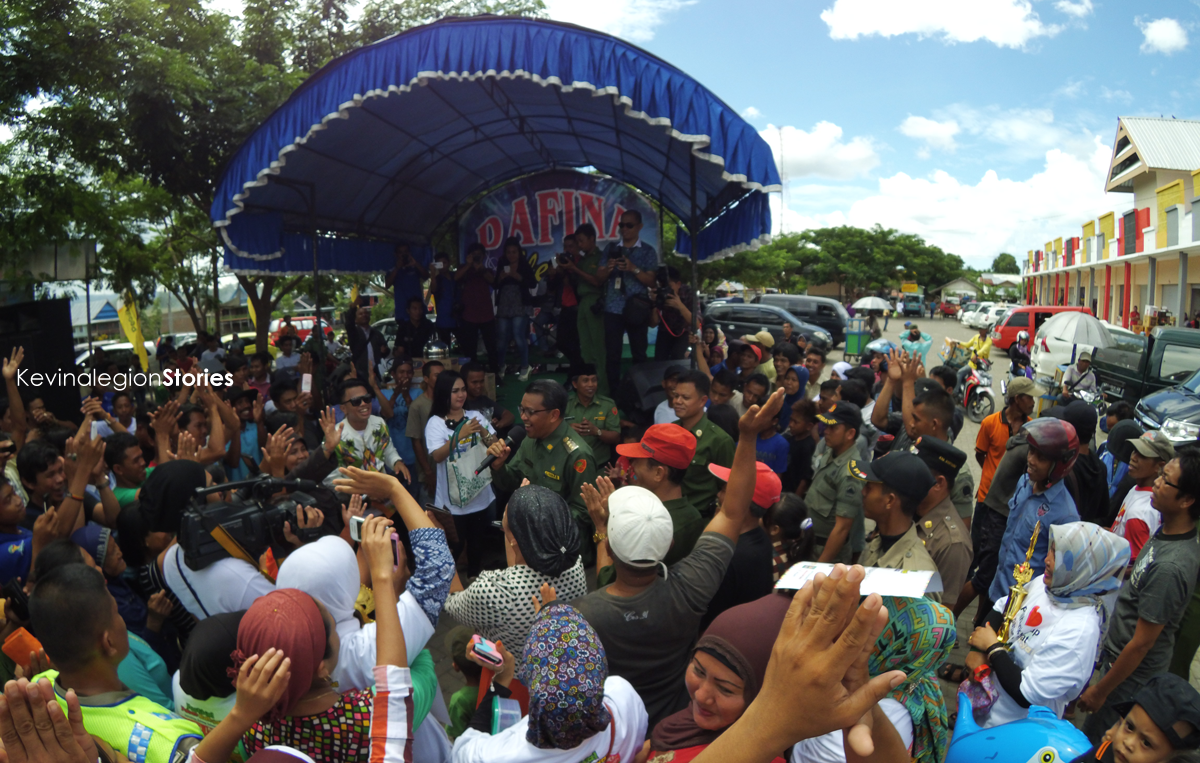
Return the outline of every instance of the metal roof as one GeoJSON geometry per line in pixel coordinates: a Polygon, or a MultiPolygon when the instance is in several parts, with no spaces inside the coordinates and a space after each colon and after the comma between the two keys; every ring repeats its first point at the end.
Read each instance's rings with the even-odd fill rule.
{"type": "Polygon", "coordinates": [[[1133,143],[1142,162],[1149,169],[1158,169],[1184,171],[1190,172],[1200,168],[1200,121],[1165,118],[1121,117],[1120,122],[1133,143]]]}

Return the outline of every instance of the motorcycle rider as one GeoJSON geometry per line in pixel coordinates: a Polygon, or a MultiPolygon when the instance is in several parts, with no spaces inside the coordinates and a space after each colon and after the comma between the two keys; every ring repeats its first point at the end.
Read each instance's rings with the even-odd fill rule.
{"type": "MultiPolygon", "coordinates": [[[[990,354],[992,347],[992,342],[989,335],[989,328],[985,326],[978,329],[978,334],[970,340],[960,345],[971,353],[969,362],[959,369],[957,376],[956,396],[961,397],[965,381],[971,370],[977,369],[984,364],[980,360],[986,361],[990,360],[990,354]]],[[[949,342],[952,348],[960,344],[957,340],[950,339],[949,342]]]]}
{"type": "Polygon", "coordinates": [[[1030,337],[1027,331],[1021,330],[1017,336],[1017,342],[1010,347],[1009,354],[1011,360],[1010,371],[1011,377],[1028,376],[1028,370],[1031,364],[1031,352],[1030,337]]]}
{"type": "Polygon", "coordinates": [[[1083,392],[1096,393],[1098,385],[1095,372],[1090,368],[1091,362],[1091,354],[1085,351],[1079,354],[1076,364],[1067,369],[1063,376],[1062,393],[1059,400],[1060,404],[1065,405],[1070,402],[1076,392],[1083,392]]]}

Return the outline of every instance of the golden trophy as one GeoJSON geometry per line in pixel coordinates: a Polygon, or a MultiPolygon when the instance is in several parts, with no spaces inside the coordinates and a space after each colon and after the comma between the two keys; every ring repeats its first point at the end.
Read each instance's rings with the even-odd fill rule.
{"type": "Polygon", "coordinates": [[[1035,526],[1024,562],[1014,566],[1014,584],[1011,588],[1007,603],[1001,628],[997,635],[999,642],[1007,645],[1011,626],[1022,606],[1028,592],[1025,587],[1033,578],[1033,570],[1030,563],[1033,555],[1036,543],[1040,530],[1040,520],[1035,526]]]}

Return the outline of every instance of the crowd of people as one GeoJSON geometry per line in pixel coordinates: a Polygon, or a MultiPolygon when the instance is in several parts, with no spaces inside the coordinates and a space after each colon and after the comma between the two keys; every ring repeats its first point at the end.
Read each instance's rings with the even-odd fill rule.
{"type": "Polygon", "coordinates": [[[944,761],[954,727],[938,678],[958,684],[985,728],[1023,719],[1036,704],[1062,718],[1086,711],[1087,760],[1186,761],[1200,745],[1200,542],[1200,454],[1139,428],[1127,406],[1114,406],[1102,423],[1091,405],[1069,396],[1034,418],[1043,390],[1023,376],[1008,384],[1002,409],[982,421],[972,454],[953,395],[957,369],[924,366],[929,336],[906,328],[908,346],[841,363],[797,332],[726,337],[713,325],[694,335],[683,322],[667,336],[662,405],[623,411],[615,401],[622,335],[644,359],[648,343],[628,314],[656,279],[654,253],[636,238],[640,219],[625,213],[620,254],[602,266],[593,234],[582,225],[557,272],[571,274],[559,315],[577,313],[567,379],[526,378],[530,271],[518,241],[488,270],[476,247],[457,271],[439,257],[427,270],[402,249],[388,281],[407,314],[390,347],[357,301],[346,315],[346,352],[326,353],[336,340],[281,331],[278,357],[205,338],[193,353],[169,347],[159,362],[230,373],[232,386],[181,385],[141,396],[98,386],[83,400],[80,423],[61,421],[16,384],[22,351],[3,362],[7,398],[0,412],[0,567],[5,616],[0,734],[8,759],[161,761],[296,760],[449,762],[944,761]],[[864,566],[937,573],[925,597],[858,597],[864,566]],[[514,412],[489,396],[489,373],[504,369],[509,338],[517,348],[523,394],[514,412]],[[465,687],[444,697],[429,642],[446,617],[445,648],[465,687]],[[424,282],[432,294],[479,295],[447,323],[425,317],[424,282]],[[471,363],[413,359],[434,338],[457,341],[471,363]],[[801,562],[832,565],[798,591],[776,587],[801,562]],[[957,621],[975,606],[966,664],[951,664],[957,621]],[[1015,568],[1029,564],[1032,580],[1015,596],[1015,568]],[[245,505],[272,519],[246,520],[245,505]],[[1098,426],[1110,436],[1094,448],[1098,426]]]}

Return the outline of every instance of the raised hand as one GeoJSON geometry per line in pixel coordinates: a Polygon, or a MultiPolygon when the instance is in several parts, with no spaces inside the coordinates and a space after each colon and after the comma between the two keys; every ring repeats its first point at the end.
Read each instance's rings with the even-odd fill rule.
{"type": "MultiPolygon", "coordinates": [[[[583,483],[581,487],[581,493],[588,511],[589,516],[596,528],[597,532],[605,533],[609,514],[608,507],[608,497],[612,491],[603,495],[596,487],[589,483],[583,483]]],[[[610,489],[613,484],[606,478],[601,478],[608,482],[610,489]]]]}
{"type": "Polygon", "coordinates": [[[287,689],[290,679],[290,658],[285,657],[283,651],[270,647],[263,655],[252,655],[240,667],[236,681],[236,694],[235,705],[232,711],[242,723],[252,725],[269,712],[280,700],[287,689]]]}
{"type": "Polygon", "coordinates": [[[326,451],[331,453],[340,440],[341,434],[341,428],[336,420],[336,416],[333,407],[326,407],[320,416],[319,421],[324,437],[323,445],[326,451]]]}
{"type": "Polygon", "coordinates": [[[544,582],[540,589],[541,600],[536,595],[531,597],[534,608],[535,614],[539,613],[543,607],[548,606],[557,599],[556,589],[548,582],[544,582]]]}
{"type": "Polygon", "coordinates": [[[170,615],[173,607],[172,603],[168,597],[165,590],[160,590],[151,596],[148,600],[147,628],[157,633],[170,615]]]}
{"type": "Polygon", "coordinates": [[[774,428],[776,418],[782,409],[785,392],[782,387],[775,390],[769,397],[764,404],[751,406],[740,418],[738,424],[740,434],[754,437],[765,431],[774,428]]]}
{"type": "Polygon", "coordinates": [[[342,513],[343,525],[349,527],[351,517],[363,516],[366,508],[365,503],[361,494],[353,494],[350,499],[348,506],[342,508],[342,513]]]}
{"type": "Polygon", "coordinates": [[[19,371],[20,365],[24,357],[24,351],[23,347],[19,346],[12,350],[10,356],[3,364],[3,376],[6,381],[15,379],[19,371]]]}
{"type": "Polygon", "coordinates": [[[382,501],[390,499],[397,488],[403,491],[403,486],[395,477],[381,472],[369,471],[354,467],[343,467],[338,469],[341,476],[332,481],[336,491],[349,494],[364,494],[372,499],[382,501]]]}
{"type": "MultiPolygon", "coordinates": [[[[323,524],[324,516],[323,511],[311,506],[296,506],[297,522],[296,527],[300,529],[311,529],[319,527],[323,524]]],[[[284,538],[295,547],[299,547],[304,544],[293,531],[291,521],[284,521],[284,538]]]]}
{"type": "Polygon", "coordinates": [[[68,708],[65,714],[53,695],[54,691],[49,681],[43,678],[35,685],[25,680],[9,681],[4,688],[4,701],[0,706],[0,738],[3,742],[0,758],[5,763],[93,763],[99,759],[96,744],[84,728],[78,697],[72,689],[67,692],[66,699],[68,708]]]}
{"type": "Polygon", "coordinates": [[[391,537],[393,530],[392,520],[379,516],[373,516],[366,520],[360,530],[362,540],[361,544],[371,576],[372,588],[377,589],[387,585],[393,585],[396,568],[393,558],[393,547],[391,537]]]}
{"type": "Polygon", "coordinates": [[[891,349],[888,354],[888,367],[887,376],[894,382],[901,382],[903,377],[903,366],[904,354],[902,350],[898,349],[891,349]]]}
{"type": "Polygon", "coordinates": [[[180,460],[189,460],[199,463],[199,447],[193,435],[185,430],[180,432],[177,439],[176,458],[180,460]]]}

